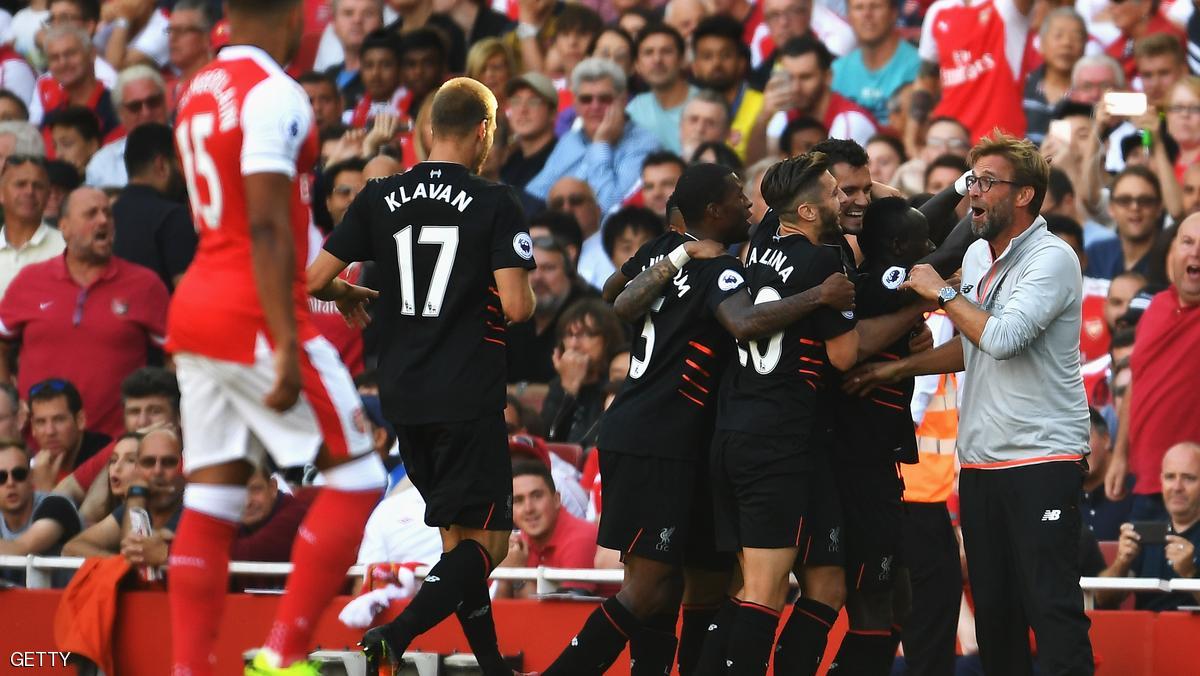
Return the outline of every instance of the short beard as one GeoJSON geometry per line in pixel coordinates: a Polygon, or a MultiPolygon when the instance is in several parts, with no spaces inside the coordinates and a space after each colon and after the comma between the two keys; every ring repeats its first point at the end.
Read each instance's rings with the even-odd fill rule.
{"type": "Polygon", "coordinates": [[[1004,206],[998,205],[989,210],[988,216],[980,226],[972,221],[972,232],[981,239],[991,241],[1012,224],[1014,211],[1011,204],[1000,203],[1004,206]]]}
{"type": "Polygon", "coordinates": [[[537,295],[536,314],[543,316],[552,316],[557,314],[563,307],[570,293],[559,296],[549,293],[542,295],[537,295]]]}
{"type": "Polygon", "coordinates": [[[823,242],[831,242],[836,240],[843,232],[841,226],[838,212],[821,207],[819,210],[820,236],[823,242]]]}

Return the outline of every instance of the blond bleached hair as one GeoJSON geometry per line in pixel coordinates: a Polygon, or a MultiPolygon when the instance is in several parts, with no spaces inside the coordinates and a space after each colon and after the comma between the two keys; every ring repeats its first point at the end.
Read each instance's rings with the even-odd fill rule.
{"type": "Polygon", "coordinates": [[[433,98],[430,119],[434,137],[465,137],[473,133],[481,122],[487,121],[490,127],[495,127],[498,102],[492,91],[480,82],[470,77],[456,77],[443,84],[437,91],[433,98]]]}

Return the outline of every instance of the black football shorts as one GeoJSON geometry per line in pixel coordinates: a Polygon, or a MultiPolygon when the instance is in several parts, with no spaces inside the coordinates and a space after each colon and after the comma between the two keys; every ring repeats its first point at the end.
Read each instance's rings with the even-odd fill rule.
{"type": "Polygon", "coordinates": [[[603,495],[603,507],[599,527],[598,545],[621,552],[622,556],[631,555],[668,564],[720,571],[732,569],[733,557],[726,553],[718,553],[715,548],[711,495],[706,462],[619,452],[601,449],[599,458],[603,495]]]}
{"type": "Polygon", "coordinates": [[[737,431],[718,430],[714,436],[711,459],[711,471],[717,548],[722,551],[735,551],[745,547],[770,549],[797,547],[801,544],[805,517],[811,501],[811,458],[805,439],[792,436],[767,436],[737,431]]]}
{"type": "Polygon", "coordinates": [[[453,525],[476,529],[507,531],[512,530],[512,472],[505,424],[502,412],[472,420],[394,426],[399,437],[400,452],[408,475],[426,502],[425,523],[432,527],[448,528],[453,525]]]}
{"type": "Polygon", "coordinates": [[[845,558],[844,517],[840,494],[835,483],[828,452],[824,447],[814,451],[808,487],[809,505],[805,517],[797,559],[798,563],[808,567],[823,566],[843,566],[845,558]]]}
{"type": "Polygon", "coordinates": [[[892,588],[903,528],[903,482],[895,464],[886,462],[854,463],[834,461],[833,466],[834,481],[841,499],[845,541],[845,564],[847,589],[876,590],[892,588]]]}

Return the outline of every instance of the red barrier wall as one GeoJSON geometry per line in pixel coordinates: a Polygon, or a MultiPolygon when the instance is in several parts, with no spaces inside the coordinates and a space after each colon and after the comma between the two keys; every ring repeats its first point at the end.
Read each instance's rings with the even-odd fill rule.
{"type": "MultiPolygon", "coordinates": [[[[1200,676],[1200,657],[1196,647],[1200,636],[1200,616],[1187,613],[1152,613],[1133,611],[1101,611],[1092,613],[1092,635],[1098,663],[1097,676],[1200,676]]],[[[493,604],[501,646],[505,653],[525,652],[525,669],[542,669],[554,658],[595,606],[591,603],[559,601],[546,602],[501,600],[493,604]]],[[[161,675],[168,671],[170,638],[166,596],[163,592],[130,592],[122,595],[115,645],[119,676],[161,675]]],[[[13,665],[13,652],[55,651],[52,626],[60,591],[0,590],[0,674],[74,673],[68,670],[43,667],[21,668],[13,665]]],[[[229,595],[220,637],[217,674],[240,674],[239,659],[243,650],[257,646],[267,633],[279,597],[271,596],[229,595]]],[[[349,631],[336,621],[336,613],[347,599],[339,597],[324,616],[317,631],[318,644],[325,648],[340,649],[355,644],[360,633],[349,631]]],[[[453,617],[416,641],[414,648],[444,653],[468,648],[453,617]]],[[[830,641],[831,653],[836,650],[844,625],[844,618],[836,627],[830,641]]],[[[628,662],[624,656],[611,673],[623,676],[628,674],[628,662]]]]}

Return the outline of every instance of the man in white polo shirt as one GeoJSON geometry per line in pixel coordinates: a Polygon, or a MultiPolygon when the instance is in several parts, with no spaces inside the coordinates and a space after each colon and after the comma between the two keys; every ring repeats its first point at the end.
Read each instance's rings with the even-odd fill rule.
{"type": "Polygon", "coordinates": [[[873,380],[966,370],[959,429],[961,521],[977,618],[976,630],[984,669],[989,674],[1031,674],[1029,627],[1037,637],[1039,666],[1044,674],[1090,675],[1095,670],[1079,579],[1078,543],[1081,525],[1079,499],[1089,446],[1089,413],[1080,369],[1079,350],[1083,281],[1078,260],[1070,247],[1049,232],[1039,213],[1048,185],[1049,165],[1030,141],[1000,134],[982,140],[970,153],[971,175],[966,177],[973,229],[980,238],[968,250],[963,261],[961,290],[950,286],[928,265],[915,266],[904,285],[928,300],[937,301],[962,336],[934,350],[847,377],[873,380]]]}
{"type": "Polygon", "coordinates": [[[32,155],[14,154],[9,156],[0,175],[0,204],[3,208],[4,220],[0,230],[0,297],[23,266],[50,259],[62,253],[65,247],[65,240],[58,230],[45,224],[42,218],[49,195],[49,182],[43,158],[32,155]]]}

